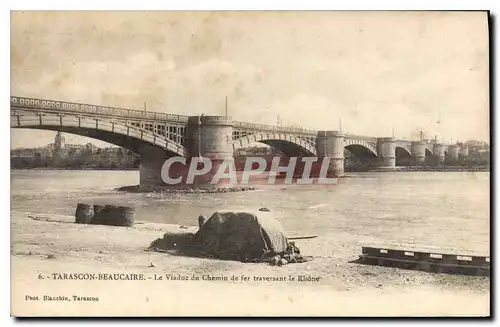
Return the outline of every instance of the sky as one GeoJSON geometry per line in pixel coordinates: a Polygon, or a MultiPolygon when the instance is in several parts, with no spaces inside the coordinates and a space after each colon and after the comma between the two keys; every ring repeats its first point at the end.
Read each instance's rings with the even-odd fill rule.
{"type": "MultiPolygon", "coordinates": [[[[121,107],[143,109],[145,102],[148,110],[189,115],[225,115],[225,96],[228,100],[228,113],[234,120],[275,125],[279,118],[283,126],[293,126],[323,130],[342,130],[346,133],[380,137],[391,136],[394,130],[396,138],[417,140],[421,130],[427,138],[437,136],[443,143],[473,139],[489,141],[489,59],[487,14],[483,12],[164,12],[18,12],[11,13],[11,95],[121,107]]],[[[11,144],[12,148],[42,146],[54,141],[55,132],[11,128],[11,144]]],[[[102,147],[106,143],[66,133],[66,143],[93,143],[102,147]]]]}

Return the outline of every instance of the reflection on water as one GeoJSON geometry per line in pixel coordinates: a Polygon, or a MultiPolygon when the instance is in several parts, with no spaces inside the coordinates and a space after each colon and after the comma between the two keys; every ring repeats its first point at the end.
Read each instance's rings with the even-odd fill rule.
{"type": "Polygon", "coordinates": [[[140,174],[136,171],[11,171],[11,210],[73,215],[77,202],[130,205],[136,207],[136,220],[195,225],[199,214],[211,215],[216,209],[245,208],[256,209],[267,206],[279,218],[290,233],[306,235],[315,234],[334,236],[336,232],[362,236],[370,235],[378,239],[450,247],[460,247],[489,253],[489,172],[466,173],[458,172],[354,173],[352,178],[341,179],[337,185],[259,185],[257,191],[213,194],[134,194],[115,191],[115,187],[138,184],[140,174]]]}

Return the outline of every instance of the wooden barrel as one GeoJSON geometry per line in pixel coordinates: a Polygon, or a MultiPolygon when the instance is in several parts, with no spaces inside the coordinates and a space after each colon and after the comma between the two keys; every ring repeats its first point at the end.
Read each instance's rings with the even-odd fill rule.
{"type": "Polygon", "coordinates": [[[135,211],[134,208],[126,206],[119,206],[115,208],[115,214],[114,218],[115,226],[133,226],[134,222],[135,211]]]}
{"type": "Polygon", "coordinates": [[[82,203],[78,203],[77,206],[75,213],[75,222],[78,223],[82,224],[86,224],[90,223],[93,218],[94,214],[94,209],[93,205],[86,204],[82,203]]]}
{"type": "Polygon", "coordinates": [[[133,226],[134,220],[134,214],[135,212],[133,208],[124,206],[108,205],[103,206],[94,206],[94,211],[99,213],[94,215],[94,219],[92,220],[92,224],[97,224],[113,226],[133,226]]]}
{"type": "Polygon", "coordinates": [[[115,215],[116,217],[116,210],[117,206],[115,205],[105,205],[105,206],[101,212],[101,220],[100,224],[107,225],[115,225],[114,222],[116,220],[115,215]]]}
{"type": "Polygon", "coordinates": [[[94,215],[90,223],[93,224],[101,224],[103,220],[103,216],[102,214],[105,207],[104,205],[93,205],[94,215]]]}

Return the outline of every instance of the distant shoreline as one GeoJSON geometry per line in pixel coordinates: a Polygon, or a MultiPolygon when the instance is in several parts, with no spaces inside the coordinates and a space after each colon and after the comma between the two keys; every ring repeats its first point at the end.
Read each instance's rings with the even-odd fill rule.
{"type": "Polygon", "coordinates": [[[105,171],[139,171],[139,168],[59,168],[51,167],[31,168],[21,168],[11,167],[11,170],[36,170],[40,171],[45,170],[55,170],[76,171],[85,171],[90,170],[90,171],[94,170],[105,171]]]}
{"type": "Polygon", "coordinates": [[[396,172],[490,172],[490,166],[465,167],[461,166],[445,166],[433,167],[431,166],[427,167],[423,167],[397,167],[393,169],[383,169],[383,168],[368,170],[371,172],[385,172],[389,171],[396,172]]]}

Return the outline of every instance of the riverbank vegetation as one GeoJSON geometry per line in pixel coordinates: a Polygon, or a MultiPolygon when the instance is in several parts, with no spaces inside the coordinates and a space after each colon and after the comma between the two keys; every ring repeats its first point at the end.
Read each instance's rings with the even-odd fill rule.
{"type": "Polygon", "coordinates": [[[48,157],[37,155],[30,157],[11,157],[11,169],[58,169],[89,170],[93,169],[128,170],[134,170],[139,168],[139,155],[131,154],[125,151],[127,150],[117,149],[119,150],[112,154],[106,153],[94,153],[82,152],[78,154],[70,156],[48,157]]]}

